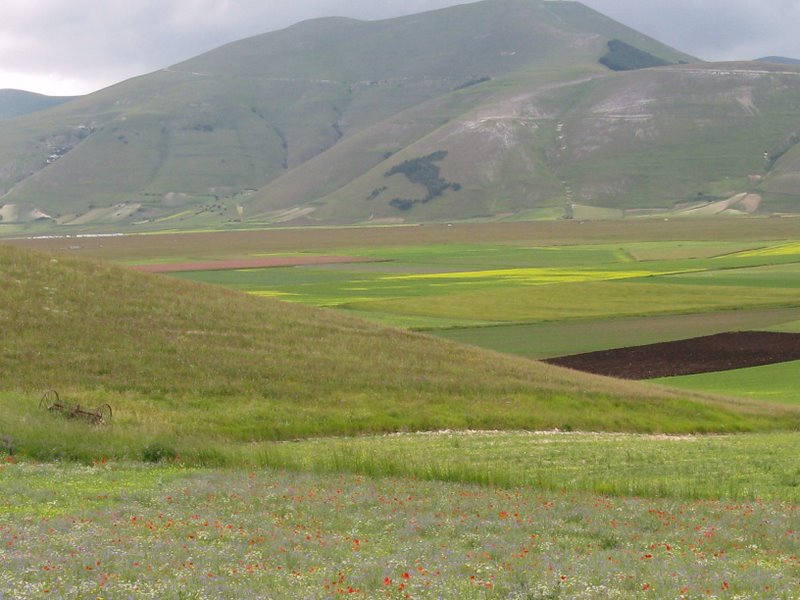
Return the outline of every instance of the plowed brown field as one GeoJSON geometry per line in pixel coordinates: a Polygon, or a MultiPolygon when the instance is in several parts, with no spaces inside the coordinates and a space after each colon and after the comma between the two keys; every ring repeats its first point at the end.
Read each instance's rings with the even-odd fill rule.
{"type": "Polygon", "coordinates": [[[646,379],[720,371],[785,362],[800,359],[800,334],[750,331],[725,333],[683,340],[579,354],[549,359],[544,362],[591,373],[626,379],[646,379]]]}

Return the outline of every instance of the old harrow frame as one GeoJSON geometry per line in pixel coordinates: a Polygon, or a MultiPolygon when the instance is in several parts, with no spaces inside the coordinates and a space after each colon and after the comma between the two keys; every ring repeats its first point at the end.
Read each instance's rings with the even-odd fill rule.
{"type": "Polygon", "coordinates": [[[95,408],[84,407],[79,404],[68,403],[61,400],[56,390],[48,390],[43,395],[39,403],[39,408],[53,413],[57,413],[69,419],[76,419],[84,421],[94,425],[99,425],[109,422],[112,416],[112,407],[108,404],[103,404],[95,408]]]}

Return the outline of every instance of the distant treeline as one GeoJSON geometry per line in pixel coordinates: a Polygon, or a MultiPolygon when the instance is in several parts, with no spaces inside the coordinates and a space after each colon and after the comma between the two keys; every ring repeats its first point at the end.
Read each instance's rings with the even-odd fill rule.
{"type": "Polygon", "coordinates": [[[400,210],[409,210],[416,203],[426,203],[432,199],[441,195],[448,189],[460,190],[460,184],[447,181],[440,176],[440,167],[434,163],[442,160],[448,155],[447,151],[438,151],[429,155],[400,163],[385,173],[385,178],[397,174],[403,174],[413,183],[424,186],[428,191],[424,199],[410,199],[394,198],[388,203],[400,210]]]}
{"type": "Polygon", "coordinates": [[[613,39],[608,42],[609,52],[601,58],[600,57],[599,62],[614,71],[624,71],[670,65],[671,63],[639,49],[618,39],[613,39]]]}

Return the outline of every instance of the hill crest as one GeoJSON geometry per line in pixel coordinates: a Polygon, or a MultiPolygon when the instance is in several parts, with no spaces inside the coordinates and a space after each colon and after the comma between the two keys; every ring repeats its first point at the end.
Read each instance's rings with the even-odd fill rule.
{"type": "Polygon", "coordinates": [[[77,98],[77,96],[49,96],[23,90],[13,89],[0,89],[0,119],[7,119],[25,115],[54,107],[77,98]]]}

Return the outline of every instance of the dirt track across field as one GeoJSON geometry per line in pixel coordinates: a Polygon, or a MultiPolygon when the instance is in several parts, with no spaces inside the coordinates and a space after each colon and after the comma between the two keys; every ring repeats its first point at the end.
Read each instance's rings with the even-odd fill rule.
{"type": "Polygon", "coordinates": [[[137,265],[132,268],[137,270],[152,273],[161,273],[195,271],[248,269],[278,267],[303,266],[369,262],[381,262],[374,259],[346,256],[313,255],[311,256],[278,256],[220,261],[206,261],[179,263],[158,263],[137,265]]]}
{"type": "Polygon", "coordinates": [[[800,334],[748,331],[726,333],[683,340],[580,354],[549,359],[544,362],[592,373],[626,379],[644,379],[730,370],[796,360],[800,360],[800,334]]]}

